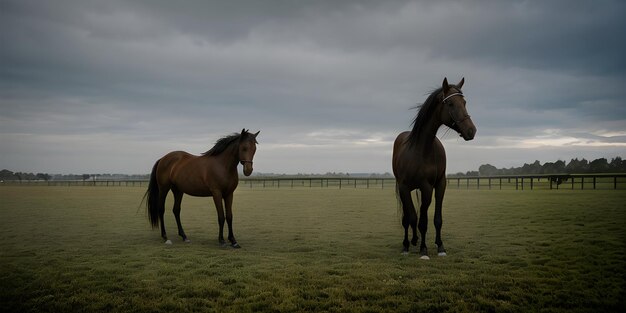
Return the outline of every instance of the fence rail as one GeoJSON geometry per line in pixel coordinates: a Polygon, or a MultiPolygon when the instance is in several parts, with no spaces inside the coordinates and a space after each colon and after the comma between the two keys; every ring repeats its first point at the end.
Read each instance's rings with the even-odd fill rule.
{"type": "Polygon", "coordinates": [[[626,190],[626,174],[554,174],[552,175],[529,175],[507,176],[467,177],[448,178],[448,188],[467,189],[506,189],[525,190],[546,189],[550,190],[557,189],[583,190],[588,189],[594,190],[598,189],[611,190],[626,190]]]}
{"type": "MultiPolygon", "coordinates": [[[[470,189],[480,190],[484,189],[509,190],[546,190],[561,189],[580,190],[595,189],[612,190],[626,190],[626,174],[556,174],[552,175],[528,175],[506,176],[470,177],[447,177],[447,185],[449,189],[470,189]]],[[[340,189],[349,188],[372,189],[376,188],[380,189],[395,188],[395,180],[391,178],[368,178],[326,177],[304,178],[269,177],[256,177],[252,178],[241,178],[239,188],[331,188],[340,189]]],[[[147,188],[148,180],[81,180],[79,181],[3,181],[0,185],[49,186],[100,186],[105,187],[109,186],[142,187],[147,188]]]]}

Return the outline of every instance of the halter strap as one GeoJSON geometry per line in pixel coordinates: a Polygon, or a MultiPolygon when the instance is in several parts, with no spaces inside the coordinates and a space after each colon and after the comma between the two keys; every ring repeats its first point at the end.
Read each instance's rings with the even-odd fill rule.
{"type": "MultiPolygon", "coordinates": [[[[461,123],[470,118],[470,115],[468,114],[464,115],[462,119],[457,121],[452,114],[453,113],[449,110],[448,110],[451,120],[452,118],[453,124],[452,123],[453,127],[455,124],[457,125],[461,123]]],[[[460,91],[451,94],[443,98],[442,103],[444,103],[450,98],[454,96],[459,96],[463,97],[464,95],[460,91]]]]}
{"type": "Polygon", "coordinates": [[[244,164],[247,163],[253,164],[253,161],[251,160],[240,160],[240,162],[242,165],[246,165],[244,164]]]}
{"type": "Polygon", "coordinates": [[[448,99],[454,96],[462,96],[464,95],[460,92],[455,92],[457,93],[453,93],[445,97],[445,98],[441,101],[445,103],[448,99]]]}

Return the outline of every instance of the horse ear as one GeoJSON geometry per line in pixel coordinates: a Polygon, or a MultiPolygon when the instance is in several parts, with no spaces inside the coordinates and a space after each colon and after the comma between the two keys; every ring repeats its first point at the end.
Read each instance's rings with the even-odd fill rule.
{"type": "Polygon", "coordinates": [[[449,90],[449,85],[447,80],[447,76],[446,78],[445,76],[442,84],[442,89],[445,93],[446,92],[449,90]]]}
{"type": "Polygon", "coordinates": [[[244,135],[246,131],[244,127],[241,132],[242,137],[244,135]]]}
{"type": "Polygon", "coordinates": [[[464,83],[464,77],[463,77],[460,82],[456,85],[458,89],[461,89],[464,83]]]}
{"type": "Polygon", "coordinates": [[[259,135],[260,131],[257,131],[254,135],[255,140],[258,135],[259,135]]]}

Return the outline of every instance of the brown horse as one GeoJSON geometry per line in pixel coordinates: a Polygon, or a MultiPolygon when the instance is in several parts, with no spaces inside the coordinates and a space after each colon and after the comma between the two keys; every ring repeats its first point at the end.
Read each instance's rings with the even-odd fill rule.
{"type": "Polygon", "coordinates": [[[226,245],[223,234],[224,220],[228,223],[229,233],[228,238],[233,248],[240,248],[233,234],[232,219],[232,213],[233,193],[238,184],[238,176],[237,165],[242,163],[244,175],[249,176],[253,170],[253,158],[256,151],[257,137],[259,132],[253,134],[243,129],[240,134],[236,133],[219,139],[214,147],[200,156],[195,156],[183,151],[170,152],[155,163],[152,170],[148,189],[144,197],[150,222],[154,229],[160,224],[161,235],[167,244],[172,243],[167,238],[164,222],[165,202],[168,193],[171,189],[174,196],[173,212],[178,226],[178,233],[185,242],[190,242],[182,228],[180,219],[181,201],[184,194],[202,197],[213,197],[214,202],[217,210],[219,226],[219,244],[226,245]],[[224,215],[224,205],[226,210],[224,215]]]}
{"type": "Polygon", "coordinates": [[[425,239],[427,228],[427,211],[432,199],[433,188],[435,192],[435,206],[434,223],[436,230],[436,237],[435,242],[438,247],[438,255],[443,256],[447,255],[441,239],[442,215],[442,203],[446,186],[446,157],[444,149],[436,134],[441,125],[445,125],[459,133],[466,141],[474,139],[476,128],[466,110],[466,103],[461,89],[464,83],[464,78],[456,85],[449,85],[445,77],[441,88],[434,90],[420,107],[419,111],[413,122],[413,129],[399,134],[394,142],[392,166],[397,185],[397,193],[403,209],[402,222],[404,229],[403,254],[409,253],[408,229],[411,225],[413,235],[411,242],[415,247],[418,238],[416,230],[418,226],[421,236],[420,253],[423,259],[429,259],[425,239]],[[416,189],[420,189],[422,201],[420,208],[419,227],[417,215],[410,192],[416,189]]]}

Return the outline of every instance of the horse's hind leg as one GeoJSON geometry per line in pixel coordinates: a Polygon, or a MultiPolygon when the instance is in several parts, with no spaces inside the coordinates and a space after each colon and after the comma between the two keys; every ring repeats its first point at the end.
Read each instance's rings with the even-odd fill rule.
{"type": "Polygon", "coordinates": [[[159,219],[160,223],[161,235],[163,239],[168,244],[168,240],[165,228],[164,220],[165,204],[166,198],[169,191],[168,189],[161,189],[159,193],[159,219]]]}
{"type": "Polygon", "coordinates": [[[420,206],[420,214],[418,227],[421,235],[420,254],[423,259],[428,259],[428,253],[426,244],[425,240],[428,224],[428,217],[427,212],[432,200],[432,194],[433,188],[429,185],[420,188],[421,193],[422,197],[422,202],[420,206]]]}
{"type": "Polygon", "coordinates": [[[190,242],[190,241],[187,237],[183,229],[180,218],[181,205],[183,196],[183,193],[175,188],[171,188],[174,195],[174,202],[173,211],[177,224],[178,229],[178,233],[182,238],[184,242],[190,242]]]}
{"type": "Polygon", "coordinates": [[[403,186],[399,186],[398,191],[402,205],[403,212],[402,219],[402,224],[404,228],[403,253],[408,253],[409,249],[408,229],[411,225],[413,233],[413,237],[411,243],[416,246],[417,240],[417,235],[416,231],[417,221],[417,217],[416,212],[411,195],[411,191],[407,187],[403,186]]]}

